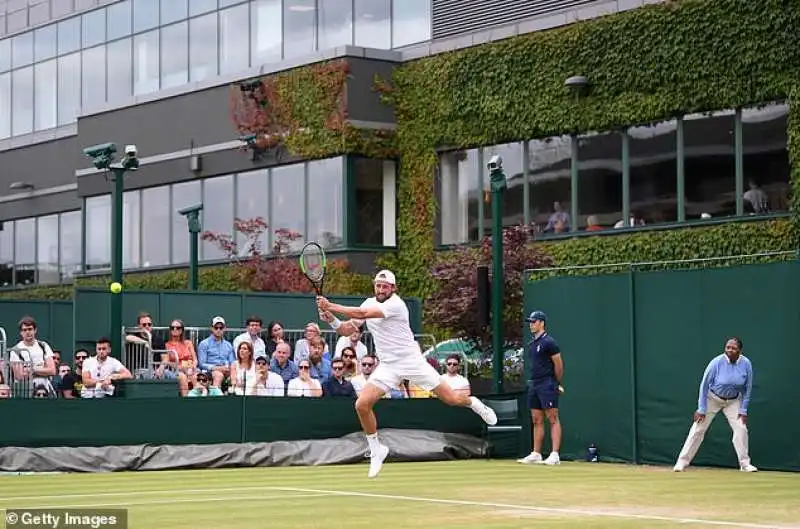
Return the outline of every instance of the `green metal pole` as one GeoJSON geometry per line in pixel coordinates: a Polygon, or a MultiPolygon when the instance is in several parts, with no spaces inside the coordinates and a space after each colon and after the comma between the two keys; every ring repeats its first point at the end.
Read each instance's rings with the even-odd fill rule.
{"type": "MultiPolygon", "coordinates": [[[[122,283],[123,249],[123,218],[124,168],[111,168],[114,180],[112,199],[112,244],[111,267],[112,282],[122,283]]],[[[113,356],[122,357],[122,299],[123,293],[111,295],[111,340],[113,356]]]]}
{"type": "Polygon", "coordinates": [[[735,203],[736,215],[741,217],[744,213],[744,201],[743,197],[744,191],[744,178],[743,155],[743,132],[742,109],[737,107],[735,114],[734,135],[735,167],[735,193],[736,191],[735,203]]]}
{"type": "Polygon", "coordinates": [[[198,243],[199,235],[197,231],[190,230],[190,252],[189,285],[189,289],[193,291],[198,290],[198,261],[199,241],[198,243]]]}
{"type": "Polygon", "coordinates": [[[506,188],[506,178],[502,168],[498,167],[491,170],[492,214],[492,251],[493,271],[491,296],[492,300],[492,339],[493,361],[494,394],[500,394],[504,392],[504,360],[502,328],[503,322],[504,277],[503,268],[503,222],[502,207],[503,193],[506,188]]]}

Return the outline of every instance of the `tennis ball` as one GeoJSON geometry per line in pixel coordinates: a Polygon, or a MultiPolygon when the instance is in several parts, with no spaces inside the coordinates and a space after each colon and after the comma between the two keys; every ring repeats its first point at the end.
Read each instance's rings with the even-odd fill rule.
{"type": "Polygon", "coordinates": [[[122,289],[122,285],[118,282],[114,282],[110,284],[110,289],[112,293],[116,294],[120,293],[122,289]]]}

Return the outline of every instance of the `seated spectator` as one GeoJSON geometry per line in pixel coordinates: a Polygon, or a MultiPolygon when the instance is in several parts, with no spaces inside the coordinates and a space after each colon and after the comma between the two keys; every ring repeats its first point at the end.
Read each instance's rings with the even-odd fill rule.
{"type": "MultiPolygon", "coordinates": [[[[319,325],[314,322],[309,322],[305,328],[305,337],[296,342],[294,352],[294,362],[298,364],[300,361],[308,358],[310,353],[310,344],[318,340],[322,340],[322,336],[319,325]]],[[[329,353],[327,344],[323,342],[324,347],[323,354],[329,353]]]]}
{"type": "MultiPolygon", "coordinates": [[[[135,371],[139,368],[148,370],[151,366],[147,363],[155,364],[156,368],[160,366],[163,360],[162,356],[164,349],[164,341],[162,337],[153,334],[153,321],[151,315],[146,312],[140,312],[137,318],[136,329],[126,333],[125,340],[125,346],[126,358],[131,361],[135,371]]],[[[166,375],[161,371],[156,378],[175,378],[166,375]]]]}
{"type": "Polygon", "coordinates": [[[331,364],[332,374],[322,385],[323,395],[327,397],[347,397],[356,398],[357,396],[353,385],[343,377],[344,367],[344,361],[341,359],[334,359],[331,364]]]}
{"type": "Polygon", "coordinates": [[[311,377],[311,365],[309,360],[305,359],[298,363],[299,376],[291,380],[288,385],[287,392],[287,396],[294,397],[322,397],[322,389],[320,381],[311,377]]]}
{"type": "MultiPolygon", "coordinates": [[[[361,360],[360,367],[361,365],[360,373],[349,380],[353,386],[357,394],[359,394],[365,385],[370,376],[374,371],[378,363],[378,359],[373,353],[369,353],[361,360]]],[[[389,398],[389,394],[385,393],[383,398],[389,398]]]]}
{"type": "Polygon", "coordinates": [[[18,323],[21,339],[9,352],[14,382],[20,383],[24,386],[27,385],[27,392],[32,395],[33,388],[38,385],[44,386],[52,396],[55,396],[55,390],[49,377],[56,375],[56,365],[53,359],[53,350],[47,342],[39,340],[37,335],[38,329],[36,321],[31,317],[25,316],[18,323]]]}
{"type": "Polygon", "coordinates": [[[357,356],[352,347],[348,346],[341,351],[341,355],[340,357],[344,365],[344,377],[348,380],[355,376],[359,373],[357,356]]]}
{"type": "Polygon", "coordinates": [[[252,394],[252,391],[257,381],[256,368],[253,356],[253,346],[248,341],[241,341],[237,349],[236,356],[236,360],[231,365],[230,378],[231,376],[231,387],[236,395],[252,394]]]}
{"type": "Polygon", "coordinates": [[[32,398],[37,399],[46,399],[51,398],[51,393],[49,389],[45,386],[41,384],[36,384],[33,389],[32,398]]]}
{"type": "Polygon", "coordinates": [[[260,317],[256,316],[250,316],[246,321],[246,325],[247,329],[244,333],[240,334],[234,338],[233,343],[234,350],[238,350],[238,345],[244,341],[250,342],[255,357],[262,356],[267,356],[266,345],[260,335],[263,323],[260,317]]]}
{"type": "Polygon", "coordinates": [[[320,381],[321,383],[326,381],[331,376],[331,364],[330,360],[324,357],[324,342],[320,339],[319,339],[309,344],[310,350],[308,360],[311,366],[311,377],[320,381]]]}
{"type": "Polygon", "coordinates": [[[83,362],[82,377],[83,387],[81,393],[81,398],[101,398],[113,395],[115,390],[114,381],[133,378],[130,372],[119,360],[110,356],[111,348],[111,341],[104,337],[99,339],[96,344],[96,356],[88,358],[83,362]]]}
{"type": "Polygon", "coordinates": [[[218,396],[224,396],[224,395],[220,388],[211,386],[209,385],[210,381],[208,372],[204,370],[200,370],[196,376],[197,385],[187,393],[187,397],[204,397],[209,396],[213,397],[218,396]]]}
{"type": "Polygon", "coordinates": [[[198,360],[199,368],[210,372],[212,379],[212,386],[220,388],[223,382],[230,374],[230,367],[232,363],[236,361],[233,347],[231,343],[223,338],[226,326],[224,318],[217,316],[212,319],[212,334],[198,344],[198,360]]]}
{"type": "MultiPolygon", "coordinates": [[[[256,367],[256,382],[251,395],[260,396],[267,396],[280,397],[285,396],[285,384],[283,378],[276,373],[269,370],[267,356],[258,356],[255,361],[256,367]]],[[[287,361],[288,359],[288,351],[287,353],[287,361]]]]}
{"type": "Polygon", "coordinates": [[[8,399],[12,398],[12,391],[10,387],[6,384],[0,384],[0,399],[8,399]]]}
{"type": "Polygon", "coordinates": [[[196,374],[198,367],[198,359],[193,342],[185,337],[185,328],[182,321],[177,319],[170,322],[169,337],[162,347],[167,352],[162,355],[162,363],[156,371],[156,378],[178,378],[180,395],[185,396],[189,390],[189,386],[194,386],[196,374]]]}
{"type": "Polygon", "coordinates": [[[361,360],[368,352],[366,345],[361,341],[362,333],[360,330],[348,336],[341,336],[337,341],[335,348],[334,358],[340,358],[345,348],[349,347],[353,350],[359,360],[361,360]]]}
{"type": "Polygon", "coordinates": [[[461,356],[457,354],[450,354],[446,360],[446,373],[441,375],[440,376],[440,380],[447,383],[456,393],[461,393],[468,396],[471,394],[471,389],[470,384],[467,378],[460,374],[461,368],[461,356]]]}
{"type": "Polygon", "coordinates": [[[79,349],[75,352],[73,366],[69,373],[62,377],[59,387],[60,396],[68,399],[79,398],[83,388],[82,371],[85,360],[89,358],[89,352],[85,349],[79,349]]]}
{"type": "MultiPolygon", "coordinates": [[[[271,358],[278,344],[286,341],[284,334],[284,327],[282,323],[278,321],[271,321],[267,327],[267,337],[265,341],[265,349],[268,357],[271,358]]],[[[289,344],[290,350],[291,352],[291,344],[289,344]]]]}
{"type": "Polygon", "coordinates": [[[299,376],[299,372],[296,363],[289,359],[290,352],[290,348],[289,344],[285,342],[280,342],[276,347],[270,363],[270,371],[279,375],[284,381],[285,388],[291,380],[299,376]]]}

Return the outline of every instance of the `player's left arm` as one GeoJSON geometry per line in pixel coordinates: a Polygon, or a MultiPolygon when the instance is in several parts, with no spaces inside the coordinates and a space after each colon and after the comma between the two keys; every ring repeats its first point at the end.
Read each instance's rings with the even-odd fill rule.
{"type": "Polygon", "coordinates": [[[550,356],[553,363],[554,369],[554,373],[558,384],[561,384],[563,380],[564,369],[564,365],[563,360],[561,354],[560,347],[553,341],[551,344],[550,356]]]}
{"type": "Polygon", "coordinates": [[[324,297],[317,297],[319,310],[326,311],[338,314],[344,317],[361,320],[370,319],[385,318],[386,315],[379,305],[373,305],[366,307],[353,307],[332,303],[324,297]]]}

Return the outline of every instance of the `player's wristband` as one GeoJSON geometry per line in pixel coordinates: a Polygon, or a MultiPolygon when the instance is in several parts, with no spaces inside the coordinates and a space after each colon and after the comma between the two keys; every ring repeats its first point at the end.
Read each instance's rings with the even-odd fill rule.
{"type": "Polygon", "coordinates": [[[342,324],[342,323],[338,318],[334,318],[334,319],[331,323],[330,321],[330,325],[333,330],[337,330],[342,324]]]}

